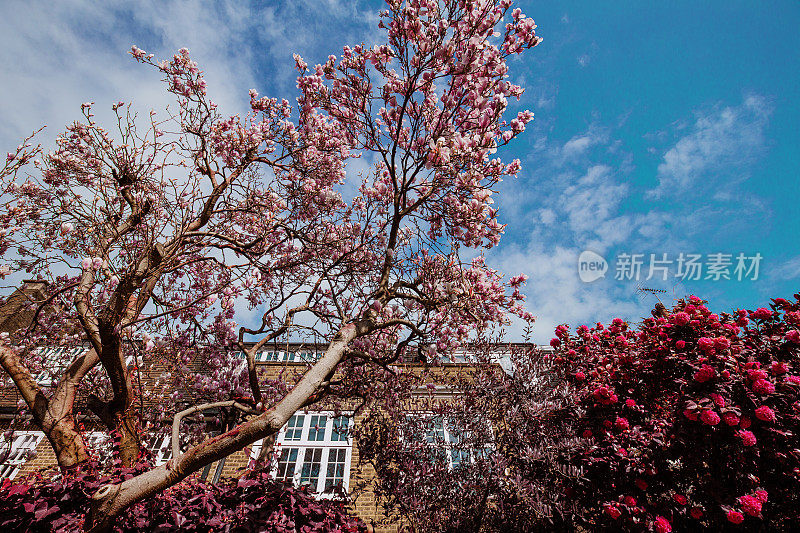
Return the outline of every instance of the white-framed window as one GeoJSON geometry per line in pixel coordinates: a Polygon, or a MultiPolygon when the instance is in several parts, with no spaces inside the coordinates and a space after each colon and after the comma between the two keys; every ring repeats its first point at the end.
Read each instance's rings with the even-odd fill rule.
{"type": "Polygon", "coordinates": [[[35,455],[35,450],[44,437],[44,433],[39,431],[21,431],[19,432],[14,432],[10,439],[4,435],[0,439],[0,457],[4,458],[0,465],[0,479],[9,479],[13,480],[18,473],[21,467],[31,458],[35,455]]]}
{"type": "MultiPolygon", "coordinates": [[[[42,370],[36,374],[35,379],[40,386],[51,386],[56,384],[53,381],[53,376],[58,377],[67,367],[71,362],[81,355],[88,351],[87,347],[81,346],[70,348],[54,346],[38,348],[33,352],[42,357],[42,370]]],[[[125,357],[125,364],[129,369],[135,362],[133,354],[125,357]]]]}
{"type": "MultiPolygon", "coordinates": [[[[255,353],[255,362],[314,362],[322,356],[322,352],[318,351],[302,350],[300,351],[264,350],[255,353]]],[[[239,352],[238,357],[242,359],[246,359],[244,352],[239,352]]]]}
{"type": "Polygon", "coordinates": [[[41,357],[42,365],[42,369],[34,378],[40,386],[49,386],[53,385],[53,377],[61,374],[66,367],[77,357],[87,351],[87,347],[79,346],[70,348],[54,346],[56,347],[45,347],[37,348],[34,352],[36,355],[41,357]]]}
{"type": "MultiPolygon", "coordinates": [[[[290,481],[297,485],[308,485],[310,489],[321,497],[331,496],[339,489],[346,492],[349,488],[350,471],[352,456],[352,440],[350,433],[352,418],[346,415],[337,415],[331,412],[310,412],[308,413],[296,413],[279,432],[275,446],[276,459],[272,469],[272,474],[276,479],[290,481]]],[[[261,450],[261,441],[257,441],[252,447],[251,458],[256,460],[261,450]]]]}
{"type": "Polygon", "coordinates": [[[145,446],[152,454],[154,466],[159,466],[164,464],[172,458],[172,453],[171,438],[170,434],[163,435],[158,433],[147,438],[145,442],[145,446]]]}
{"type": "Polygon", "coordinates": [[[492,433],[491,429],[487,427],[478,434],[468,428],[462,428],[451,418],[430,413],[412,413],[407,415],[407,426],[401,434],[406,449],[411,452],[422,452],[429,456],[432,461],[441,461],[446,464],[449,469],[457,469],[472,463],[484,457],[491,448],[492,433]]]}

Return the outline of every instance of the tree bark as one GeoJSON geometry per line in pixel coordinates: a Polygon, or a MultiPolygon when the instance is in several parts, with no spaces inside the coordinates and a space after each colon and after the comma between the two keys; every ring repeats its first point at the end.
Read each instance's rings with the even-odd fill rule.
{"type": "Polygon", "coordinates": [[[328,375],[332,373],[343,358],[349,343],[358,336],[369,333],[373,321],[366,319],[348,324],[338,332],[325,353],[314,366],[309,369],[297,385],[272,409],[219,436],[211,438],[193,447],[179,457],[175,457],[165,464],[118,484],[104,485],[93,496],[93,505],[86,522],[86,529],[93,533],[110,531],[117,516],[130,506],[181,481],[194,472],[237,451],[258,440],[274,435],[288,420],[320,387],[328,375]]]}
{"type": "Polygon", "coordinates": [[[67,368],[51,397],[47,398],[28,370],[9,346],[1,346],[0,351],[0,365],[8,372],[31,411],[35,423],[43,431],[54,450],[58,464],[62,467],[70,467],[89,459],[82,435],[78,430],[73,410],[77,383],[84,377],[87,372],[97,364],[99,360],[94,350],[90,350],[76,358],[67,368]]]}

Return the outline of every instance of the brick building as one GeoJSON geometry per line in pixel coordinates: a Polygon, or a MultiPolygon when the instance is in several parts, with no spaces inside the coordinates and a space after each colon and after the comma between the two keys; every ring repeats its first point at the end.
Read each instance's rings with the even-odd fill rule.
{"type": "MultiPolygon", "coordinates": [[[[274,448],[277,461],[273,462],[272,471],[276,478],[308,486],[324,499],[340,489],[351,495],[353,511],[380,532],[396,531],[397,524],[393,517],[387,517],[370,486],[376,472],[369,463],[360,460],[358,447],[350,431],[361,422],[359,417],[351,417],[346,409],[331,410],[323,407],[297,412],[277,435],[274,448]]],[[[56,465],[54,452],[43,433],[35,428],[30,420],[21,420],[17,413],[21,398],[11,379],[4,375],[0,385],[0,424],[7,430],[13,425],[13,434],[6,430],[2,443],[5,458],[0,464],[0,478],[12,478],[56,465]]],[[[259,373],[266,378],[292,381],[298,378],[325,346],[283,342],[279,347],[265,348],[256,357],[259,373]]],[[[256,442],[252,447],[235,453],[207,467],[197,474],[206,480],[215,482],[223,477],[241,475],[259,456],[262,442],[256,442]]],[[[27,283],[0,306],[0,331],[13,331],[31,320],[23,311],[25,302],[41,288],[31,283],[27,283]]],[[[81,407],[86,398],[79,398],[78,402],[88,447],[96,452],[102,449],[108,439],[97,418],[81,407]]],[[[162,464],[172,457],[170,435],[163,431],[148,437],[144,444],[151,453],[156,465],[162,464]]],[[[470,357],[467,352],[436,366],[433,376],[456,373],[470,366],[470,357]]],[[[142,377],[143,388],[150,387],[166,367],[154,363],[142,377]]],[[[42,347],[44,359],[51,355],[74,357],[87,348],[72,348],[70,354],[53,347],[42,347]]],[[[445,442],[452,438],[447,423],[440,421],[429,429],[445,442]]],[[[425,365],[421,361],[399,362],[398,367],[407,372],[417,372],[425,365]]],[[[41,387],[53,386],[48,374],[40,373],[36,377],[41,387]]],[[[501,355],[495,358],[499,369],[509,370],[509,360],[501,355]]],[[[431,389],[443,396],[454,393],[434,385],[423,393],[429,396],[431,389]]],[[[207,420],[224,419],[223,413],[212,411],[204,413],[207,420]]],[[[463,459],[458,454],[447,455],[451,465],[463,459]]],[[[203,372],[203,363],[199,360],[192,370],[203,372]]],[[[224,430],[223,425],[211,430],[215,433],[224,430]]],[[[151,398],[148,402],[152,405],[159,398],[151,398]]],[[[165,420],[164,430],[172,421],[165,420]]],[[[194,403],[203,403],[202,398],[194,403]]]]}

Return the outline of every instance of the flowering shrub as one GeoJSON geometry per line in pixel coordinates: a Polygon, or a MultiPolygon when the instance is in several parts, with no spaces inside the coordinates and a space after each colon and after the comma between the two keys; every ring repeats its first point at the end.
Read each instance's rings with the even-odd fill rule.
{"type": "MultiPolygon", "coordinates": [[[[367,528],[363,522],[349,514],[342,503],[329,500],[317,501],[305,491],[273,480],[265,472],[252,472],[239,479],[226,479],[215,485],[191,478],[148,500],[132,506],[118,520],[114,528],[115,532],[152,531],[247,531],[306,532],[319,531],[349,533],[366,532],[367,528]]],[[[103,484],[132,477],[146,467],[116,469],[112,475],[99,474],[97,464],[84,464],[62,475],[54,477],[37,473],[17,481],[5,480],[0,488],[0,527],[10,531],[46,531],[73,532],[83,531],[84,519],[91,503],[91,495],[103,484]]]]}
{"type": "Polygon", "coordinates": [[[671,312],[662,309],[635,329],[618,318],[609,325],[582,326],[572,335],[564,325],[556,329],[554,367],[578,389],[576,400],[586,409],[577,432],[592,443],[586,452],[572,457],[573,465],[584,468],[584,477],[565,489],[586,509],[580,520],[593,529],[680,531],[699,529],[745,529],[794,530],[800,514],[800,438],[797,433],[800,417],[800,293],[793,302],[776,298],[768,308],[715,315],[697,296],[679,302],[671,312]]]}

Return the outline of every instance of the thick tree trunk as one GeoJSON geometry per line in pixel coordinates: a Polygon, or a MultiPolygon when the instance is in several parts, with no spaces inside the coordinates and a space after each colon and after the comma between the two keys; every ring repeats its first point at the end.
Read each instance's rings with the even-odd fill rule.
{"type": "Polygon", "coordinates": [[[132,378],[126,367],[121,337],[118,332],[118,325],[114,323],[106,323],[101,320],[99,328],[103,351],[101,356],[101,360],[109,377],[113,393],[113,398],[107,405],[107,413],[104,419],[110,430],[114,431],[118,434],[120,459],[123,466],[128,467],[133,466],[138,458],[140,450],[140,442],[139,419],[133,405],[134,398],[132,378]]]}
{"type": "Polygon", "coordinates": [[[99,361],[94,350],[90,350],[77,358],[69,365],[51,397],[47,398],[30,373],[10,347],[4,346],[0,348],[0,364],[10,375],[32,413],[34,421],[47,437],[54,450],[59,466],[70,467],[89,459],[83,438],[77,428],[73,410],[76,385],[90,369],[96,365],[99,361]]]}
{"type": "Polygon", "coordinates": [[[86,461],[90,458],[86,448],[85,443],[81,435],[74,427],[74,422],[64,420],[57,424],[49,431],[44,432],[55,452],[56,458],[60,467],[70,467],[86,461]]]}
{"type": "Polygon", "coordinates": [[[276,434],[288,420],[322,385],[328,375],[332,374],[344,356],[348,344],[358,336],[366,334],[370,330],[371,322],[367,320],[347,325],[339,331],[326,352],[306,373],[297,385],[272,409],[221,435],[209,439],[163,465],[120,483],[102,486],[93,496],[93,505],[85,527],[93,533],[110,531],[117,516],[130,506],[179,482],[194,472],[237,451],[258,440],[276,434]]]}

